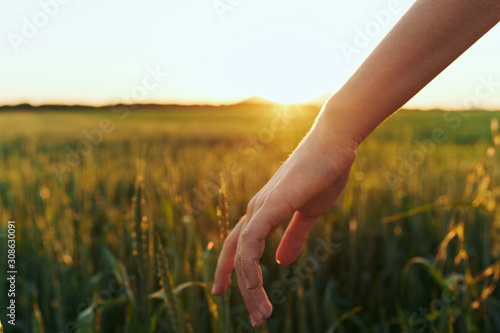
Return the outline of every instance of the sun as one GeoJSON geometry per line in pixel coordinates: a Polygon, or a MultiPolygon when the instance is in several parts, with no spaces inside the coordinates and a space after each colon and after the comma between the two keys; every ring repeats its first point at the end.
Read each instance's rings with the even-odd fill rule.
{"type": "Polygon", "coordinates": [[[294,87],[288,87],[288,89],[284,89],[281,91],[274,89],[267,91],[263,91],[257,92],[257,96],[271,101],[282,105],[299,104],[306,103],[311,101],[315,98],[318,97],[317,94],[309,94],[299,89],[294,89],[294,87]]]}
{"type": "Polygon", "coordinates": [[[338,78],[341,67],[340,63],[333,60],[330,50],[321,45],[329,45],[317,35],[300,34],[286,29],[257,35],[247,39],[239,41],[211,56],[210,68],[212,77],[224,91],[239,96],[256,96],[282,104],[297,104],[310,102],[316,98],[332,91],[332,87],[338,78]]]}
{"type": "Polygon", "coordinates": [[[298,104],[310,102],[319,96],[325,93],[325,90],[320,87],[311,75],[307,73],[296,73],[292,77],[291,67],[270,66],[266,70],[266,74],[259,77],[248,76],[248,90],[253,91],[254,95],[281,104],[298,104]]]}

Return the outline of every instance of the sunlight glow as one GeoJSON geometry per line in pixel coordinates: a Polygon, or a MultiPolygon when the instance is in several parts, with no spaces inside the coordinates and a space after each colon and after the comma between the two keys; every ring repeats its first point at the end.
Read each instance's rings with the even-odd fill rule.
{"type": "Polygon", "coordinates": [[[258,96],[263,98],[277,103],[283,105],[295,104],[306,103],[311,101],[318,96],[312,96],[302,93],[299,88],[298,91],[294,90],[294,87],[286,87],[282,86],[282,91],[270,91],[266,93],[261,93],[258,96]]]}
{"type": "Polygon", "coordinates": [[[276,30],[262,34],[255,34],[222,50],[212,56],[211,69],[213,79],[225,90],[237,95],[253,95],[282,104],[292,104],[305,103],[329,92],[328,86],[332,87],[332,81],[339,76],[343,69],[339,67],[339,63],[332,60],[333,54],[323,37],[319,35],[290,30],[276,30]]]}
{"type": "MultiPolygon", "coordinates": [[[[230,7],[221,17],[209,1],[194,12],[190,1],[156,1],[148,2],[109,0],[104,7],[99,0],[87,0],[75,6],[60,6],[55,17],[31,36],[26,35],[37,13],[45,15],[44,6],[28,5],[28,1],[6,1],[0,12],[0,29],[7,33],[0,47],[0,106],[27,103],[35,105],[55,104],[104,106],[117,103],[128,104],[146,103],[163,104],[234,104],[257,96],[284,104],[295,104],[313,101],[316,106],[325,95],[337,92],[415,0],[399,1],[399,12],[382,25],[373,15],[387,10],[391,2],[381,0],[367,1],[260,1],[237,5],[235,1],[222,1],[230,7]],[[380,31],[361,43],[360,36],[372,26],[380,23],[380,31]],[[157,81],[147,79],[152,71],[157,79],[159,73],[169,73],[157,81]],[[12,34],[20,36],[21,44],[13,43],[12,34]],[[345,45],[353,47],[353,53],[346,56],[345,45]],[[92,25],[81,24],[92,16],[92,25]],[[144,93],[144,81],[150,89],[144,93]]],[[[491,70],[498,67],[500,28],[492,30],[407,104],[409,108],[439,108],[454,110],[462,107],[484,81],[497,82],[491,70]]],[[[480,101],[478,108],[499,109],[500,94],[491,93],[491,97],[480,101]]]]}

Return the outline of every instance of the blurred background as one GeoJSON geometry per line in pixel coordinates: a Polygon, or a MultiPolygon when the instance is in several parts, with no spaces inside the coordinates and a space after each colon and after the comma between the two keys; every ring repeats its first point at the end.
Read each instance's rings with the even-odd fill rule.
{"type": "Polygon", "coordinates": [[[314,225],[301,257],[289,267],[275,264],[274,254],[284,228],[268,239],[261,263],[265,286],[275,311],[263,327],[252,329],[234,278],[227,294],[216,298],[210,294],[216,262],[226,235],[246,211],[247,202],[267,182],[308,131],[325,100],[345,82],[414,1],[329,1],[157,0],[135,1],[19,0],[15,2],[3,1],[0,13],[0,233],[0,308],[0,332],[15,332],[295,332],[500,332],[500,209],[499,136],[500,98],[500,31],[497,26],[379,128],[359,148],[348,186],[333,208],[314,225]],[[15,238],[14,254],[7,240],[15,238]],[[15,221],[15,235],[7,221],[15,221]]]}
{"type": "MultiPolygon", "coordinates": [[[[138,102],[166,104],[224,104],[237,102],[255,96],[283,103],[308,102],[337,91],[412,4],[410,0],[342,1],[278,1],[270,3],[263,1],[223,0],[191,1],[109,1],[105,2],[68,0],[20,1],[3,3],[0,15],[0,27],[3,37],[0,42],[0,104],[9,105],[28,103],[33,105],[50,104],[79,104],[97,106],[114,104],[127,92],[141,81],[148,67],[159,68],[170,75],[168,79],[138,102]]],[[[500,30],[493,29],[464,55],[408,104],[409,108],[432,108],[455,109],[463,104],[463,97],[473,91],[479,83],[478,77],[498,73],[500,30]]],[[[500,102],[499,93],[473,107],[485,109],[497,109],[500,102]]]]}

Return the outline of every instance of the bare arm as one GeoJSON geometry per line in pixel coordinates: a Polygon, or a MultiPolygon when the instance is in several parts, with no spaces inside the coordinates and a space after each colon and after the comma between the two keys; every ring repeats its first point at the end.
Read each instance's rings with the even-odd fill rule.
{"type": "Polygon", "coordinates": [[[499,21],[500,17],[500,0],[418,0],[342,88],[325,105],[313,129],[271,179],[250,201],[245,215],[226,239],[218,262],[213,289],[213,294],[222,294],[226,289],[231,273],[235,269],[239,287],[254,326],[259,325],[271,315],[272,307],[263,288],[262,274],[259,265],[259,260],[264,250],[265,238],[292,216],[291,221],[282,239],[275,257],[279,263],[288,264],[296,259],[303,247],[312,224],[333,204],[345,187],[358,145],[385,119],[397,110],[499,21]]]}
{"type": "Polygon", "coordinates": [[[386,118],[401,107],[481,37],[500,21],[500,0],[418,0],[365,61],[339,92],[335,94],[325,106],[322,117],[334,119],[324,120],[345,129],[347,134],[359,143],[386,118]]]}

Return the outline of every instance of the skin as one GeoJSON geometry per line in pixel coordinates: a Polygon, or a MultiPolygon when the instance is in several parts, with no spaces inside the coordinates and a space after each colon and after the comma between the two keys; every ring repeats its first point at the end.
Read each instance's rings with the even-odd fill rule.
{"type": "Polygon", "coordinates": [[[272,306],[265,292],[259,262],[264,250],[266,238],[292,217],[276,252],[276,261],[287,266],[297,258],[304,246],[309,231],[314,222],[333,205],[345,187],[359,144],[382,122],[403,105],[482,36],[500,21],[500,0],[418,0],[372,53],[348,81],[324,106],[310,132],[264,187],[249,202],[246,213],[232,231],[224,243],[217,265],[212,293],[218,295],[225,293],[233,268],[253,326],[260,326],[272,314],[272,306]]]}

